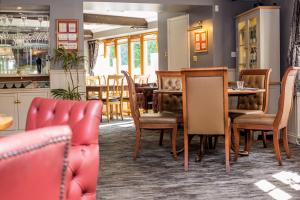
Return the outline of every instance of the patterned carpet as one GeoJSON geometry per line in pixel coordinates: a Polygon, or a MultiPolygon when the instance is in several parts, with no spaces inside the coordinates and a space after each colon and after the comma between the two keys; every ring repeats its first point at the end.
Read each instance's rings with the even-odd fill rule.
{"type": "MultiPolygon", "coordinates": [[[[268,143],[268,148],[264,149],[261,142],[255,142],[251,153],[249,157],[240,157],[237,162],[232,161],[231,170],[231,174],[226,174],[225,170],[224,161],[223,144],[219,143],[216,149],[208,152],[199,164],[194,161],[198,148],[198,138],[194,139],[191,145],[190,152],[189,171],[184,173],[183,164],[183,154],[180,155],[177,161],[174,161],[170,153],[171,145],[170,147],[169,135],[165,135],[163,147],[158,146],[159,132],[151,131],[144,131],[142,135],[142,146],[139,158],[135,161],[132,160],[133,150],[135,139],[135,130],[131,120],[128,119],[123,121],[113,122],[109,124],[103,123],[100,127],[100,176],[98,180],[97,195],[97,199],[130,200],[140,199],[141,200],[159,200],[157,199],[170,200],[201,199],[260,199],[264,200],[269,199],[300,199],[300,146],[290,145],[292,154],[292,158],[287,160],[283,153],[283,166],[278,166],[273,153],[272,143],[268,143]]],[[[183,146],[181,132],[177,144],[178,148],[183,146]]]]}

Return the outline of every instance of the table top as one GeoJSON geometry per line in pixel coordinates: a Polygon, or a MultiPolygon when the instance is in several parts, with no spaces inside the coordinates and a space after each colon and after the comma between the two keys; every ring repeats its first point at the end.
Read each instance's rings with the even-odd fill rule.
{"type": "Polygon", "coordinates": [[[13,121],[13,118],[12,117],[4,116],[0,116],[0,130],[4,130],[8,128],[12,125],[13,121]]]}
{"type": "MultiPolygon", "coordinates": [[[[267,90],[263,89],[256,89],[252,88],[246,89],[236,89],[228,88],[228,95],[248,95],[260,93],[263,93],[267,90]]],[[[155,90],[152,92],[156,93],[167,94],[182,94],[182,91],[180,90],[155,90]]]]}

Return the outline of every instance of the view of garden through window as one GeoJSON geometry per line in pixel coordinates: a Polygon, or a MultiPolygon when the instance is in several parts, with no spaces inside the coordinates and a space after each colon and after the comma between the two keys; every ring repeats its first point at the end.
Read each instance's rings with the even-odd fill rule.
{"type": "Polygon", "coordinates": [[[157,34],[148,34],[142,37],[142,35],[136,36],[132,39],[124,38],[114,38],[111,40],[106,41],[102,41],[99,46],[99,55],[94,69],[94,73],[99,75],[118,74],[123,70],[127,71],[131,71],[131,75],[140,74],[144,73],[145,74],[149,74],[154,79],[156,78],[155,71],[158,70],[158,53],[157,38],[157,34]],[[131,52],[127,52],[130,48],[131,52]]]}

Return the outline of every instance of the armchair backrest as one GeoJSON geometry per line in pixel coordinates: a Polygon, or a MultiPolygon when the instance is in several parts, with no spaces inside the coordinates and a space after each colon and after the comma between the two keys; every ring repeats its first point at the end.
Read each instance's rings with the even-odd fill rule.
{"type": "Polygon", "coordinates": [[[180,71],[156,71],[158,84],[158,88],[162,90],[182,90],[182,86],[181,73],[180,71]]]}
{"type": "Polygon", "coordinates": [[[280,129],[286,127],[287,127],[288,123],[289,114],[290,114],[293,104],[294,92],[295,80],[297,76],[298,70],[300,70],[300,67],[289,67],[285,73],[282,79],[281,86],[281,93],[279,99],[278,110],[275,121],[274,120],[274,125],[279,127],[280,129]]]}
{"type": "Polygon", "coordinates": [[[244,86],[247,87],[258,88],[267,90],[263,93],[259,93],[254,95],[246,96],[240,96],[238,99],[238,109],[255,110],[261,110],[266,113],[268,108],[269,90],[269,83],[271,71],[271,69],[245,69],[240,72],[240,80],[244,82],[244,86]]]}
{"type": "Polygon", "coordinates": [[[98,142],[99,126],[102,109],[102,103],[99,101],[80,101],[60,100],[40,98],[35,98],[32,102],[28,112],[27,119],[26,130],[31,130],[44,127],[59,125],[69,125],[72,130],[72,144],[70,160],[67,174],[68,186],[67,199],[83,199],[89,197],[96,199],[96,191],[97,179],[99,168],[99,147],[98,142]]]}
{"type": "Polygon", "coordinates": [[[186,131],[190,134],[217,135],[223,135],[228,133],[228,99],[227,86],[228,88],[227,68],[223,67],[206,68],[192,69],[182,70],[183,86],[183,105],[184,127],[186,131]]]}
{"type": "MultiPolygon", "coordinates": [[[[179,71],[156,71],[158,83],[158,86],[159,90],[175,90],[182,91],[182,83],[181,72],[179,71]]],[[[182,112],[182,98],[175,95],[165,94],[163,94],[159,103],[160,107],[159,110],[162,111],[167,111],[171,112],[180,113],[182,112]]],[[[181,122],[181,117],[178,117],[178,121],[181,122]]]]}
{"type": "Polygon", "coordinates": [[[17,200],[21,199],[40,200],[55,200],[53,199],[62,200],[66,198],[65,186],[67,165],[71,138],[71,129],[67,126],[59,126],[55,127],[50,127],[18,134],[0,139],[0,195],[2,200],[17,200]]]}

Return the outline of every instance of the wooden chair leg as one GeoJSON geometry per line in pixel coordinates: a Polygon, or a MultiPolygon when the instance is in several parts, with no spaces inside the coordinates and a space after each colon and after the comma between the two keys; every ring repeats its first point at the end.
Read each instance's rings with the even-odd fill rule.
{"type": "Polygon", "coordinates": [[[141,133],[141,129],[137,128],[139,129],[136,129],[136,139],[135,150],[133,158],[133,160],[136,160],[136,158],[139,152],[140,148],[141,133]]]}
{"type": "Polygon", "coordinates": [[[284,129],[283,127],[283,142],[285,153],[286,151],[287,158],[290,158],[291,156],[288,143],[288,131],[286,126],[284,129]]]}
{"type": "Polygon", "coordinates": [[[115,104],[116,112],[116,118],[118,121],[119,117],[118,119],[119,113],[119,109],[118,104],[115,104]]]}
{"type": "Polygon", "coordinates": [[[263,147],[266,148],[267,148],[267,138],[266,137],[267,135],[265,131],[262,131],[262,135],[263,147]]]}
{"type": "Polygon", "coordinates": [[[218,136],[214,136],[214,140],[213,149],[216,149],[216,146],[218,142],[218,136]]]}
{"type": "Polygon", "coordinates": [[[160,135],[159,146],[162,146],[163,142],[164,133],[164,129],[161,129],[160,135]]]}
{"type": "Polygon", "coordinates": [[[195,160],[196,162],[200,162],[202,159],[205,153],[206,146],[207,136],[201,135],[200,134],[199,152],[195,160]]]}
{"type": "Polygon", "coordinates": [[[239,150],[240,144],[240,134],[238,128],[234,125],[233,125],[234,141],[234,160],[237,161],[238,157],[239,150]]]}
{"type": "Polygon", "coordinates": [[[110,105],[108,104],[106,104],[106,114],[108,122],[109,124],[110,120],[110,105]]]}
{"type": "Polygon", "coordinates": [[[121,102],[120,105],[120,111],[121,119],[123,122],[123,102],[121,102]]]}
{"type": "Polygon", "coordinates": [[[188,171],[188,152],[189,138],[187,130],[184,130],[184,170],[187,171],[188,171]]]}
{"type": "Polygon", "coordinates": [[[273,138],[274,150],[276,155],[276,159],[277,159],[279,165],[282,165],[282,161],[281,156],[279,144],[279,130],[275,129],[273,131],[273,138]]]}
{"type": "Polygon", "coordinates": [[[226,172],[229,173],[230,171],[230,146],[231,144],[230,139],[231,141],[230,131],[229,134],[226,134],[225,132],[225,158],[226,158],[225,162],[226,168],[226,172]]]}
{"type": "Polygon", "coordinates": [[[172,143],[171,141],[172,146],[173,156],[174,160],[177,160],[177,156],[176,145],[177,128],[177,124],[173,127],[172,132],[172,136],[171,138],[172,140],[171,139],[172,143]]]}
{"type": "Polygon", "coordinates": [[[247,139],[247,143],[245,145],[246,148],[244,149],[248,152],[250,152],[252,146],[253,140],[253,132],[254,131],[250,130],[248,131],[247,132],[247,136],[246,134],[247,139]]]}

